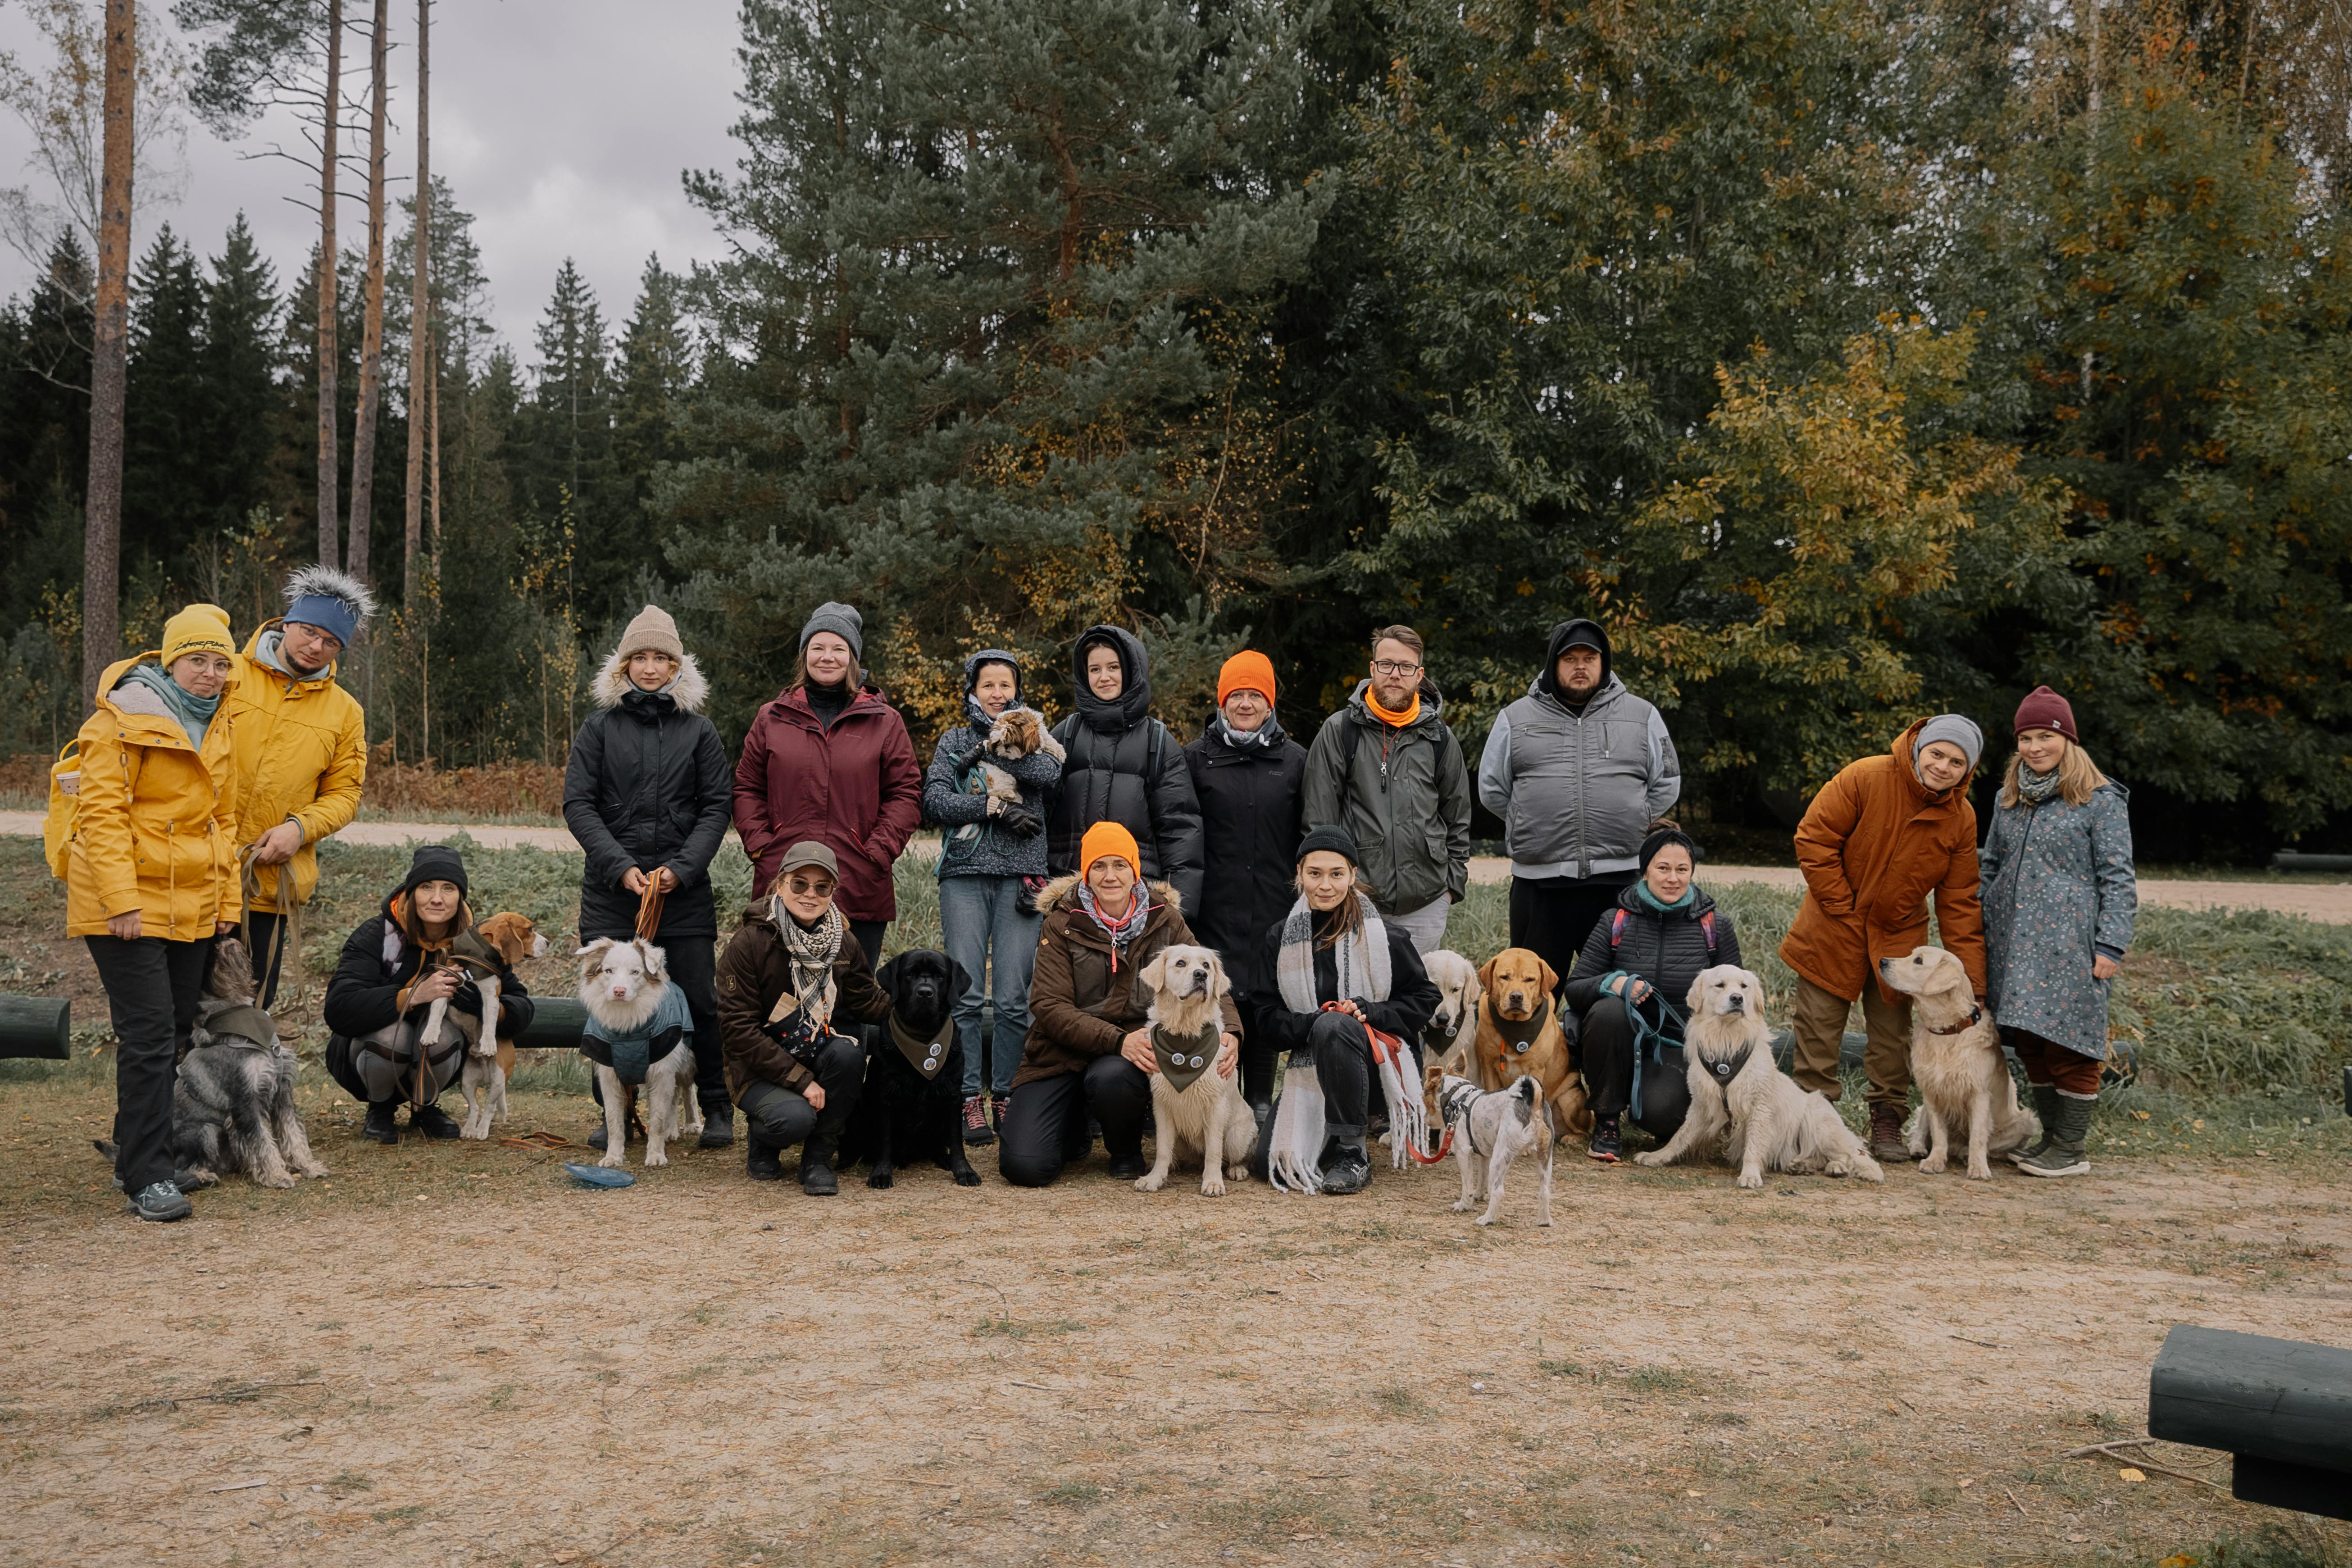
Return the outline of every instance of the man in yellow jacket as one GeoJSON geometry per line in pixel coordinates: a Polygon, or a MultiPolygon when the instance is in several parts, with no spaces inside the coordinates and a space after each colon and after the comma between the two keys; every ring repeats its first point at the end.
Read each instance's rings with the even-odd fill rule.
{"type": "Polygon", "coordinates": [[[294,907],[309,900],[317,883],[316,846],[353,820],[360,802],[366,763],[364,717],[360,704],[336,683],[336,661],[363,629],[375,606],[367,588],[346,574],[314,565],[295,572],[285,585],[286,615],[257,628],[239,662],[236,683],[228,695],[236,774],[237,842],[250,851],[256,882],[243,907],[251,932],[261,1007],[271,1006],[283,955],[282,921],[294,907]]]}

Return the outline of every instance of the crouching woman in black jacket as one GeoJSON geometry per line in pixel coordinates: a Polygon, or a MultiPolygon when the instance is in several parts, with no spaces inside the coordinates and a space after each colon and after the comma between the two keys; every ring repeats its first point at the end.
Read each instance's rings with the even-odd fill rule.
{"type": "MultiPolygon", "coordinates": [[[[1267,930],[1253,1016],[1275,1049],[1291,1052],[1291,1068],[1313,1067],[1323,1101],[1318,1190],[1334,1195],[1359,1193],[1370,1178],[1366,1127],[1379,1073],[1370,1030],[1417,1042],[1440,999],[1410,934],[1402,924],[1384,921],[1357,884],[1357,846],[1346,828],[1318,826],[1302,837],[1297,878],[1300,897],[1286,917],[1267,930]]],[[[1278,1104],[1270,1129],[1261,1130],[1261,1149],[1285,1126],[1278,1104]]],[[[1408,1095],[1422,1092],[1417,1074],[1402,1087],[1408,1095]]]]}
{"type": "Polygon", "coordinates": [[[383,912],[361,924],[347,940],[326,996],[322,1016],[331,1033],[325,1062],[334,1081],[367,1106],[363,1135],[388,1145],[397,1143],[396,1106],[408,1102],[410,1130],[435,1140],[457,1139],[460,1126],[437,1106],[437,1096],[461,1077],[467,1047],[455,1028],[429,1049],[420,1040],[431,1003],[441,999],[478,1014],[481,994],[467,972],[495,971],[499,979],[499,1035],[510,1037],[531,1023],[536,1006],[504,958],[476,933],[466,900],[467,876],[460,855],[446,845],[419,846],[403,885],[386,899],[383,912]],[[430,960],[444,955],[457,962],[436,964],[419,978],[430,960]]]}
{"type": "Polygon", "coordinates": [[[1693,881],[1696,847],[1672,821],[1654,822],[1639,852],[1640,879],[1620,893],[1616,909],[1593,926],[1562,990],[1580,1017],[1580,1062],[1594,1121],[1587,1152],[1595,1161],[1616,1163],[1622,1152],[1622,1116],[1633,1108],[1636,1123],[1662,1143],[1675,1134],[1689,1108],[1683,1008],[1693,981],[1709,966],[1741,964],[1739,943],[1731,921],[1693,881]],[[1632,1103],[1638,1080],[1639,1108],[1632,1103]]]}

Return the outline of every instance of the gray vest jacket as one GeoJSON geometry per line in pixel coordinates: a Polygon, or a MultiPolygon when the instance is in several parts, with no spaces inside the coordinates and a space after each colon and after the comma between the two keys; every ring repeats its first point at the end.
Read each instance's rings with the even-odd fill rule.
{"type": "Polygon", "coordinates": [[[1505,822],[1513,875],[1527,878],[1576,878],[1635,869],[1647,825],[1680,797],[1679,762],[1662,717],[1650,702],[1632,695],[1613,673],[1578,715],[1536,688],[1504,710],[1490,731],[1478,773],[1479,797],[1505,822]]]}

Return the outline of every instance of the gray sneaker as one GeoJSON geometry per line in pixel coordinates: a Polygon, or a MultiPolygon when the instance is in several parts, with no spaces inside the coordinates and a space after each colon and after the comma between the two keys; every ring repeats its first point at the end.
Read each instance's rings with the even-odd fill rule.
{"type": "Polygon", "coordinates": [[[152,1183],[126,1204],[125,1212],[152,1222],[173,1222],[189,1217],[193,1212],[192,1205],[173,1182],[166,1180],[152,1183]]]}

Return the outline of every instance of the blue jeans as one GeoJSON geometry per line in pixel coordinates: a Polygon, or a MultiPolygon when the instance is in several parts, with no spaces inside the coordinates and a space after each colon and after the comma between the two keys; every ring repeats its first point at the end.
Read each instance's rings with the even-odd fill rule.
{"type": "Polygon", "coordinates": [[[1009,1092],[1031,1022],[1029,996],[1042,917],[1019,913],[1016,905],[1023,879],[1013,876],[966,875],[948,877],[940,882],[940,910],[946,952],[969,976],[968,987],[955,1005],[954,1016],[964,1056],[963,1094],[969,1099],[982,1092],[981,1008],[984,993],[993,1004],[992,1059],[993,1092],[1001,1098],[1009,1092]]]}

